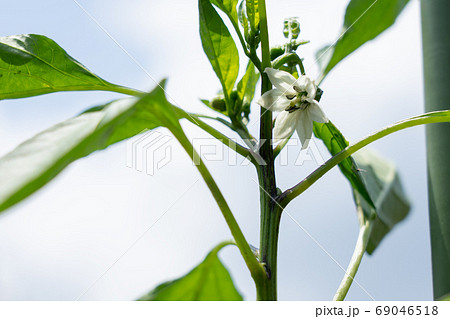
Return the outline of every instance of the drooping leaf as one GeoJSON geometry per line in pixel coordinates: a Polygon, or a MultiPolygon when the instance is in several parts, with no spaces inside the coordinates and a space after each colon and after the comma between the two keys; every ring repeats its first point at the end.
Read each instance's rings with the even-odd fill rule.
{"type": "Polygon", "coordinates": [[[317,54],[323,77],[325,77],[334,66],[365,43],[373,39],[394,24],[395,20],[405,7],[409,0],[351,0],[347,7],[341,36],[335,44],[321,49],[317,54]]]}
{"type": "MultiPolygon", "coordinates": [[[[374,251],[384,237],[394,226],[405,218],[410,210],[410,203],[403,189],[398,173],[394,164],[369,149],[363,149],[353,155],[353,157],[360,170],[362,178],[375,205],[376,215],[366,250],[370,255],[374,251]]],[[[374,210],[361,197],[360,202],[366,216],[371,214],[369,213],[374,210]]]]}
{"type": "Polygon", "coordinates": [[[224,245],[214,248],[201,263],[187,274],[180,278],[170,281],[161,284],[144,296],[138,299],[142,301],[239,301],[243,300],[233,283],[232,279],[228,271],[219,259],[218,254],[219,251],[224,245]]]}
{"type": "Polygon", "coordinates": [[[240,101],[242,101],[241,108],[238,112],[242,112],[244,117],[248,120],[249,115],[250,111],[250,104],[254,97],[255,92],[255,88],[260,76],[259,72],[257,72],[255,66],[250,60],[247,66],[246,72],[242,78],[238,83],[237,88],[238,97],[240,101]]]}
{"type": "Polygon", "coordinates": [[[15,204],[30,195],[50,181],[66,167],[74,161],[122,140],[132,137],[147,129],[152,129],[158,126],[176,127],[179,123],[170,103],[166,100],[163,89],[164,83],[161,83],[161,87],[157,87],[150,93],[140,99],[132,98],[117,100],[105,105],[93,108],[73,118],[60,123],[34,136],[0,159],[0,212],[15,204]]]}
{"type": "MultiPolygon", "coordinates": [[[[332,155],[335,155],[349,145],[348,141],[344,137],[341,132],[337,129],[331,121],[324,123],[320,123],[314,122],[314,132],[315,136],[322,140],[332,155]]],[[[373,207],[375,207],[364,183],[362,179],[361,174],[353,158],[350,156],[341,162],[339,165],[340,170],[349,181],[353,189],[357,190],[360,195],[373,207]]]]}
{"type": "Polygon", "coordinates": [[[237,49],[234,41],[230,33],[221,18],[208,0],[199,0],[200,33],[203,49],[207,56],[215,72],[221,83],[226,100],[229,100],[229,96],[235,84],[239,69],[239,58],[237,49]]]}
{"type": "Polygon", "coordinates": [[[56,92],[63,91],[98,90],[108,90],[119,87],[102,79],[90,71],[80,63],[67,54],[61,47],[52,40],[42,35],[29,34],[27,35],[17,35],[5,37],[0,37],[0,100],[5,99],[21,98],[56,92]]]}

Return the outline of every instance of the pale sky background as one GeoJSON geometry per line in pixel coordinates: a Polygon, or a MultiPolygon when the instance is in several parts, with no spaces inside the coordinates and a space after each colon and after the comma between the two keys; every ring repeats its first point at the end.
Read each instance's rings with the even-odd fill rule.
{"type": "MultiPolygon", "coordinates": [[[[126,144],[121,143],[74,163],[43,189],[0,216],[0,300],[74,300],[82,295],[82,300],[128,300],[137,298],[158,284],[184,274],[201,261],[213,246],[231,236],[221,215],[205,185],[179,145],[172,142],[174,160],[151,177],[126,166],[126,144]],[[140,240],[136,241],[164,212],[165,214],[140,240]]],[[[71,0],[27,1],[3,2],[0,14],[1,36],[25,33],[43,34],[53,39],[71,55],[94,72],[112,82],[144,90],[154,88],[156,81],[168,76],[168,92],[175,103],[191,111],[212,114],[197,99],[213,97],[220,86],[202,50],[198,33],[197,1],[127,1],[78,1],[149,72],[151,79],[71,0]]],[[[321,104],[328,116],[350,141],[355,141],[391,123],[423,112],[423,101],[419,1],[412,0],[393,27],[337,66],[321,86],[325,92],[321,104]]],[[[387,236],[372,256],[365,256],[356,279],[376,300],[432,300],[432,293],[427,200],[424,128],[418,127],[395,134],[370,146],[396,163],[413,206],[410,216],[387,236]]],[[[290,215],[346,269],[359,230],[349,185],[338,169],[334,169],[286,208],[290,215]]],[[[279,298],[283,300],[331,300],[344,272],[298,225],[286,215],[282,219],[279,247],[279,298]]],[[[22,100],[0,101],[0,156],[11,151],[16,145],[44,129],[79,113],[89,107],[119,98],[119,94],[96,92],[56,93],[22,100]]],[[[283,43],[282,22],[285,17],[299,16],[301,24],[301,37],[312,41],[300,51],[310,76],[315,75],[314,52],[338,37],[347,0],[296,1],[286,0],[268,1],[271,45],[283,43]]],[[[250,166],[227,166],[225,161],[207,162],[249,241],[257,247],[259,239],[259,196],[255,170],[250,166]]],[[[236,247],[228,247],[220,253],[245,300],[255,300],[254,286],[236,247]]],[[[289,167],[277,165],[277,185],[283,189],[293,185],[317,166],[312,160],[299,167],[291,161],[289,167]]],[[[371,298],[355,283],[349,292],[348,300],[367,300],[371,298]]],[[[252,106],[250,129],[256,136],[259,107],[252,106]]],[[[184,126],[190,137],[209,137],[185,122],[184,126]]],[[[325,160],[330,155],[319,141],[319,149],[325,160]]]]}

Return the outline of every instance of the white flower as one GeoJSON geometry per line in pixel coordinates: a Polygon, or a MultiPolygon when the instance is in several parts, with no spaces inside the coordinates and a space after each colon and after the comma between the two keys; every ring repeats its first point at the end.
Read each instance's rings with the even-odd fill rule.
{"type": "Polygon", "coordinates": [[[260,98],[257,103],[268,110],[275,112],[280,112],[276,119],[273,134],[274,140],[279,141],[289,138],[293,133],[296,130],[302,145],[302,149],[306,148],[312,136],[313,128],[313,121],[321,123],[327,123],[328,119],[315,99],[317,88],[313,80],[306,76],[301,76],[297,79],[287,72],[266,67],[265,71],[275,88],[264,93],[260,98]]]}

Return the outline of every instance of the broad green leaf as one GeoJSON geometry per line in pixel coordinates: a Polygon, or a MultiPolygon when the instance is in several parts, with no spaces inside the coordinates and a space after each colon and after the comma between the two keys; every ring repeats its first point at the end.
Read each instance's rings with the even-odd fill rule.
{"type": "MultiPolygon", "coordinates": [[[[362,178],[375,205],[376,211],[376,215],[370,235],[368,244],[366,249],[369,254],[373,252],[384,237],[394,226],[405,218],[409,212],[410,208],[410,203],[403,189],[398,173],[394,164],[374,152],[367,149],[363,149],[353,155],[354,160],[360,169],[362,178]]],[[[363,199],[359,199],[367,217],[373,209],[363,199]]]]}
{"type": "Polygon", "coordinates": [[[27,35],[17,35],[5,37],[0,37],[0,99],[6,99],[21,98],[56,92],[63,91],[102,90],[113,90],[120,89],[120,87],[105,81],[90,71],[80,63],[67,54],[62,48],[52,40],[42,35],[29,34],[27,35]]]}
{"type": "Polygon", "coordinates": [[[241,102],[242,100],[241,108],[239,112],[243,113],[243,116],[248,119],[250,111],[250,105],[254,97],[255,92],[255,88],[260,76],[255,67],[253,63],[249,60],[247,67],[246,72],[242,78],[238,83],[237,87],[238,97],[241,102]]]}
{"type": "Polygon", "coordinates": [[[245,0],[246,2],[246,11],[251,30],[255,35],[259,30],[259,22],[260,20],[258,6],[258,0],[245,0]]]}
{"type": "Polygon", "coordinates": [[[239,58],[237,48],[231,35],[221,18],[208,0],[199,0],[200,34],[203,48],[215,72],[221,83],[226,100],[228,100],[235,83],[239,69],[239,58]]]}
{"type": "Polygon", "coordinates": [[[233,24],[238,25],[237,6],[238,0],[211,0],[211,4],[212,3],[222,10],[228,17],[232,22],[233,24]]]}
{"type": "Polygon", "coordinates": [[[60,123],[34,136],[0,159],[0,212],[15,204],[33,193],[51,180],[73,161],[105,148],[112,144],[136,135],[147,129],[152,129],[158,126],[177,127],[179,123],[170,103],[166,100],[163,89],[164,83],[161,83],[161,87],[157,87],[150,93],[140,99],[132,98],[117,100],[103,106],[93,108],[75,117],[60,123]]]}
{"type": "Polygon", "coordinates": [[[323,77],[327,75],[330,70],[342,60],[369,40],[372,40],[392,25],[393,25],[397,17],[405,7],[409,0],[351,0],[347,7],[341,36],[336,43],[320,50],[317,54],[323,77]]]}
{"type": "MultiPolygon", "coordinates": [[[[332,155],[335,155],[341,151],[349,145],[348,141],[344,137],[341,132],[337,129],[331,121],[327,123],[320,123],[314,122],[314,132],[315,136],[321,139],[332,155]]],[[[351,156],[341,162],[339,165],[340,170],[348,180],[353,188],[373,207],[375,207],[373,203],[366,187],[363,181],[358,167],[351,156]]]]}
{"type": "Polygon", "coordinates": [[[232,279],[228,271],[218,257],[218,252],[224,245],[214,248],[201,263],[187,274],[180,278],[170,281],[161,284],[144,296],[138,299],[142,301],[239,301],[243,300],[233,283],[232,279]]]}

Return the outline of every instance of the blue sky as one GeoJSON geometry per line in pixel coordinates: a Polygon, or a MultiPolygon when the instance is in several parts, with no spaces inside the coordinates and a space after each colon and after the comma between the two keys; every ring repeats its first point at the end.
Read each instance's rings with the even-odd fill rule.
{"type": "MultiPolygon", "coordinates": [[[[152,177],[126,167],[126,144],[121,143],[76,162],[40,191],[0,216],[0,300],[73,300],[79,298],[89,300],[128,300],[138,297],[159,283],[184,274],[202,259],[215,244],[231,237],[220,213],[195,168],[179,145],[173,143],[173,160],[152,177]]],[[[168,93],[175,103],[190,111],[208,113],[197,99],[213,97],[220,86],[200,46],[196,1],[78,1],[125,49],[127,54],[72,1],[7,1],[0,12],[1,36],[25,33],[43,34],[55,40],[72,56],[108,81],[145,90],[151,89],[162,78],[168,77],[168,93]],[[132,55],[141,66],[137,65],[128,55],[132,55]]],[[[398,120],[423,112],[422,76],[419,2],[411,1],[395,26],[338,65],[321,86],[325,92],[321,104],[328,116],[350,141],[356,141],[368,134],[398,120]]],[[[285,300],[331,300],[343,274],[342,269],[317,245],[316,240],[345,269],[351,256],[358,232],[358,224],[349,186],[336,168],[286,208],[303,229],[285,215],[282,222],[279,249],[279,298],[285,300]]],[[[356,281],[377,300],[416,300],[432,298],[430,253],[429,246],[424,129],[420,127],[398,133],[373,144],[372,148],[395,162],[413,206],[410,216],[387,236],[373,255],[364,257],[356,281]]],[[[21,100],[0,101],[0,155],[7,153],[16,145],[45,128],[77,114],[85,109],[121,97],[117,94],[97,92],[55,94],[21,100]]],[[[309,76],[315,76],[314,52],[338,37],[347,0],[297,1],[268,1],[271,44],[282,44],[282,22],[285,17],[299,16],[302,32],[300,37],[312,41],[302,51],[309,76]]],[[[227,166],[224,161],[207,162],[250,242],[257,247],[259,235],[258,190],[254,169],[249,166],[227,166]]],[[[236,249],[228,247],[220,255],[247,301],[256,296],[251,279],[236,249]]],[[[277,183],[283,189],[291,186],[318,166],[311,161],[300,167],[277,165],[277,183]]],[[[348,294],[348,300],[367,300],[371,298],[355,283],[348,294]]],[[[253,105],[250,126],[252,133],[257,133],[258,108],[253,105]]],[[[209,137],[189,124],[183,124],[190,137],[209,137]]],[[[330,155],[318,141],[318,148],[325,159],[330,155]]]]}

